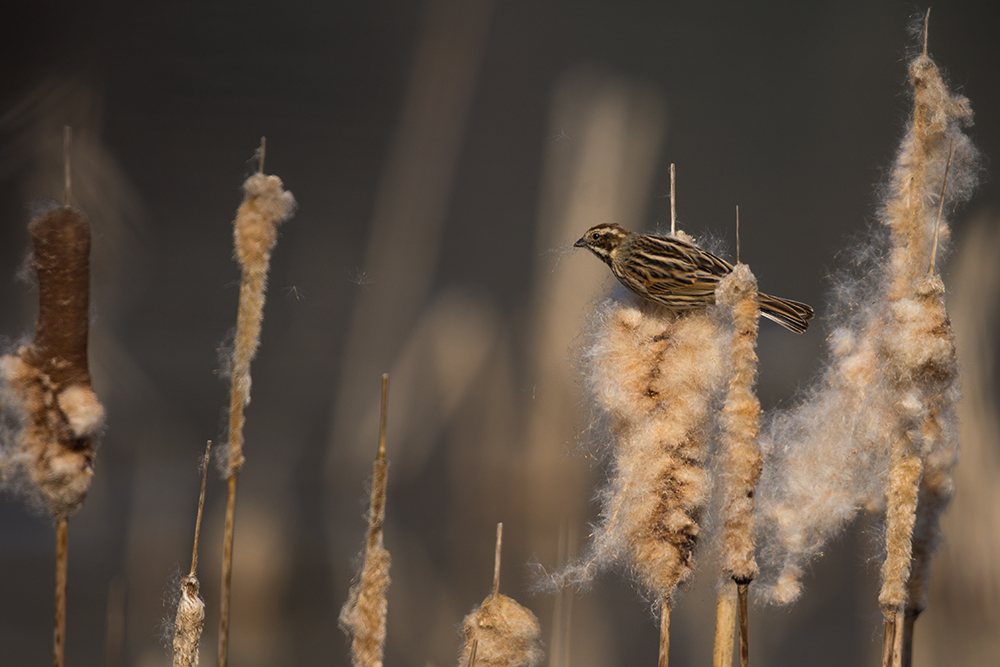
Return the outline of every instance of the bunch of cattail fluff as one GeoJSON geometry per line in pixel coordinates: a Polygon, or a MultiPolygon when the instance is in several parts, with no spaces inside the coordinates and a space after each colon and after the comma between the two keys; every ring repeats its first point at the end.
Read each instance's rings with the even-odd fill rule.
{"type": "Polygon", "coordinates": [[[948,212],[968,197],[978,177],[977,153],[962,129],[972,123],[969,101],[948,91],[939,70],[924,52],[908,63],[913,109],[884,194],[879,228],[863,246],[857,263],[858,277],[843,278],[835,300],[842,314],[830,337],[830,360],[820,379],[796,407],[771,417],[762,436],[766,457],[760,495],[764,597],[783,604],[799,597],[804,566],[862,509],[886,513],[886,547],[880,601],[888,620],[903,609],[914,615],[922,609],[930,556],[938,539],[938,517],[952,494],[951,471],[957,456],[956,402],[959,395],[954,341],[944,303],[944,287],[935,270],[935,257],[948,242],[948,212]]]}
{"type": "Polygon", "coordinates": [[[173,667],[199,667],[199,648],[205,615],[205,604],[200,595],[200,584],[195,574],[190,574],[183,577],[180,582],[180,595],[174,620],[172,644],[173,656],[173,667]]]}
{"type": "MultiPolygon", "coordinates": [[[[584,558],[555,575],[554,584],[585,584],[601,570],[617,566],[628,570],[658,604],[669,604],[678,588],[693,574],[695,549],[705,530],[701,522],[712,492],[712,479],[707,466],[712,436],[718,429],[717,416],[726,384],[732,377],[733,304],[743,302],[738,293],[757,290],[751,273],[744,267],[721,282],[720,293],[732,292],[716,306],[678,316],[650,302],[620,292],[597,307],[590,343],[585,353],[585,376],[597,415],[593,431],[610,458],[609,481],[599,495],[602,505],[601,518],[584,558]]],[[[741,573],[753,562],[752,548],[743,551],[741,573]]],[[[753,301],[754,335],[756,331],[756,305],[753,301]]],[[[752,469],[759,470],[759,463],[749,462],[752,469]]]]}
{"type": "Polygon", "coordinates": [[[540,641],[540,626],[537,618],[531,611],[505,595],[492,594],[464,618],[462,629],[464,640],[457,667],[468,667],[474,654],[474,664],[483,667],[534,667],[540,664],[543,657],[540,641]]]}

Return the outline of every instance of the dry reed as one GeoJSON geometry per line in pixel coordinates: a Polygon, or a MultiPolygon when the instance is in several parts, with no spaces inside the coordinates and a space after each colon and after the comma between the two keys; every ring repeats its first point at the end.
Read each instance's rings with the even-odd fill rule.
{"type": "Polygon", "coordinates": [[[390,582],[389,573],[391,558],[383,543],[388,462],[385,457],[388,387],[388,375],[383,374],[380,424],[377,455],[373,468],[367,537],[362,568],[355,583],[351,586],[348,599],[340,612],[339,623],[342,630],[351,637],[352,666],[357,667],[380,667],[383,663],[387,626],[387,593],[390,582]]]}
{"type": "Polygon", "coordinates": [[[218,656],[218,667],[225,667],[228,659],[229,615],[236,494],[239,471],[244,461],[243,442],[244,408],[249,403],[251,386],[250,363],[256,354],[259,344],[270,255],[276,243],[278,225],[290,218],[296,205],[293,195],[285,190],[279,177],[263,174],[265,144],[263,138],[259,152],[259,171],[243,182],[244,197],[234,221],[234,253],[242,272],[232,367],[228,446],[222,462],[228,485],[222,569],[222,592],[220,598],[220,622],[218,656]]]}
{"type": "Polygon", "coordinates": [[[886,549],[879,600],[885,615],[886,630],[884,660],[888,664],[901,651],[895,629],[899,613],[913,614],[922,608],[930,555],[939,538],[938,517],[952,494],[951,471],[957,456],[956,404],[958,397],[958,371],[952,331],[944,303],[944,286],[934,271],[935,259],[950,237],[947,214],[968,197],[978,178],[977,153],[962,129],[972,123],[969,100],[949,91],[938,68],[927,55],[925,50],[908,62],[913,109],[884,193],[880,219],[884,226],[861,247],[859,266],[862,279],[844,279],[835,297],[843,317],[830,336],[831,362],[817,386],[792,410],[777,414],[768,424],[765,438],[769,462],[761,485],[768,599],[782,603],[794,600],[800,594],[803,566],[862,508],[886,513],[886,549]]]}
{"type": "Polygon", "coordinates": [[[748,583],[758,575],[758,568],[754,554],[755,490],[762,470],[762,458],[757,439],[760,427],[761,409],[754,388],[757,369],[756,342],[760,314],[757,299],[756,279],[745,264],[738,264],[732,273],[721,281],[717,290],[717,304],[732,311],[733,329],[731,346],[732,374],[720,417],[721,421],[720,459],[723,485],[721,537],[724,575],[740,583],[748,583]]]}
{"type": "Polygon", "coordinates": [[[540,640],[541,630],[538,620],[532,612],[512,599],[499,593],[499,581],[502,523],[497,525],[497,536],[495,556],[493,589],[491,594],[464,618],[462,628],[464,641],[458,662],[458,667],[534,667],[540,664],[543,657],[540,640]]]}
{"type": "MultiPolygon", "coordinates": [[[[730,349],[732,373],[721,414],[720,464],[722,481],[722,522],[720,539],[722,546],[722,573],[736,583],[739,616],[740,664],[744,666],[748,663],[748,640],[747,592],[749,583],[759,574],[755,555],[755,493],[762,469],[762,455],[757,438],[760,430],[761,408],[754,389],[757,369],[756,345],[760,313],[756,280],[746,264],[737,264],[732,273],[722,280],[717,289],[717,303],[731,314],[732,334],[730,349]]],[[[725,643],[725,636],[731,637],[731,628],[716,628],[723,635],[717,642],[725,643]]],[[[724,591],[720,591],[719,605],[723,604],[724,591]]]]}
{"type": "Polygon", "coordinates": [[[202,476],[192,550],[192,559],[189,573],[181,579],[179,586],[179,597],[173,627],[172,647],[173,651],[173,667],[198,667],[200,641],[203,629],[205,614],[205,604],[200,595],[200,584],[196,575],[200,530],[203,513],[212,441],[208,441],[202,463],[202,476]]]}

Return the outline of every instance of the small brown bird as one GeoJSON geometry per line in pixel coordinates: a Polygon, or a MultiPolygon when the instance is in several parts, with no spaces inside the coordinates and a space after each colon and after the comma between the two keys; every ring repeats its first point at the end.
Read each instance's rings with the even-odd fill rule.
{"type": "MultiPolygon", "coordinates": [[[[614,224],[601,224],[590,229],[573,245],[587,248],[605,262],[623,285],[639,296],[678,312],[701,308],[715,303],[715,291],[719,281],[733,270],[733,266],[719,257],[692,244],[673,237],[634,233],[614,224]]],[[[814,316],[814,310],[806,304],[759,293],[758,300],[762,315],[797,333],[803,333],[814,316]]]]}

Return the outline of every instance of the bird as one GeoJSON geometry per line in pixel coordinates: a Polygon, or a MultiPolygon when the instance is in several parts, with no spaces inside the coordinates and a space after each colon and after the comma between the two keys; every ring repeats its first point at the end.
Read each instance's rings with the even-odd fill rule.
{"type": "MultiPolygon", "coordinates": [[[[715,303],[715,291],[720,280],[734,270],[733,266],[721,258],[690,243],[671,236],[638,233],[627,230],[616,224],[599,224],[588,230],[573,246],[580,248],[586,248],[607,264],[620,283],[640,297],[679,313],[704,308],[715,303]]],[[[795,333],[804,333],[808,327],[808,321],[814,317],[814,310],[807,304],[759,293],[758,302],[762,315],[795,333]]]]}

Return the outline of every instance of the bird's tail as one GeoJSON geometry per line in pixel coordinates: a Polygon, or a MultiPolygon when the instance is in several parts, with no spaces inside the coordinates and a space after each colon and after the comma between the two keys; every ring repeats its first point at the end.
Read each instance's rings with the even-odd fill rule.
{"type": "Polygon", "coordinates": [[[814,317],[814,310],[808,305],[803,303],[772,296],[761,292],[758,297],[761,314],[771,320],[796,333],[804,333],[808,327],[808,321],[814,317]]]}

